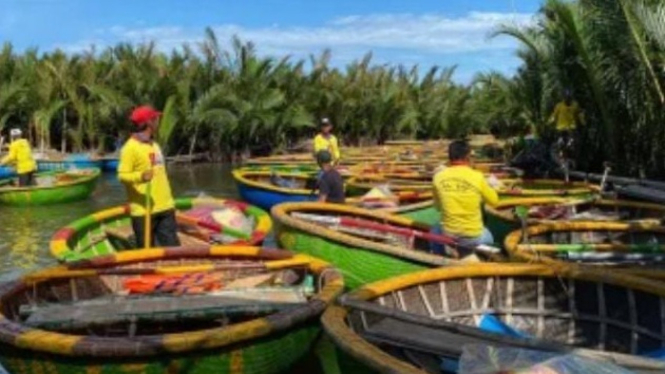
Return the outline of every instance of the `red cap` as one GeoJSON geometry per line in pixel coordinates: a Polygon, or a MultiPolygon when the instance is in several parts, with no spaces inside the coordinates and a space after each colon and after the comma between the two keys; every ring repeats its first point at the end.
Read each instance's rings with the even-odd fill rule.
{"type": "Polygon", "coordinates": [[[131,121],[138,125],[142,125],[154,119],[159,117],[162,113],[149,106],[141,106],[134,109],[130,117],[131,121]]]}

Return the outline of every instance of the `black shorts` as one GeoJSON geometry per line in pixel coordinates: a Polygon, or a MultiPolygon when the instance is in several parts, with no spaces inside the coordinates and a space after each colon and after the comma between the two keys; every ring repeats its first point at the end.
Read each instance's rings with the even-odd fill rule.
{"type": "Polygon", "coordinates": [[[35,183],[34,172],[30,172],[22,174],[18,174],[18,186],[20,187],[24,187],[33,186],[35,183]]]}
{"type": "MultiPolygon", "coordinates": [[[[177,234],[178,228],[175,215],[175,209],[158,213],[151,215],[151,224],[152,228],[151,243],[150,247],[173,247],[180,246],[180,242],[177,234]]],[[[135,236],[136,244],[136,248],[145,248],[145,219],[144,215],[139,217],[132,217],[132,225],[135,236]]]]}

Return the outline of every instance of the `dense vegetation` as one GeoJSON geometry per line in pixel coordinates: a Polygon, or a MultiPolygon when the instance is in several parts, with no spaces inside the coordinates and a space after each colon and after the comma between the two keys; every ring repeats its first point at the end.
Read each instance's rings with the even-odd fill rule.
{"type": "Polygon", "coordinates": [[[0,128],[19,125],[31,129],[30,137],[39,147],[74,151],[111,148],[116,138],[124,136],[130,127],[125,117],[135,104],[150,103],[164,111],[161,134],[170,154],[209,151],[218,158],[251,152],[282,150],[312,134],[318,117],[329,116],[346,144],[366,144],[393,138],[426,138],[457,137],[494,128],[506,136],[533,126],[547,139],[549,114],[564,88],[570,88],[585,111],[586,125],[578,133],[578,165],[594,170],[605,160],[613,160],[622,173],[660,175],[665,171],[665,118],[663,111],[665,84],[665,5],[660,0],[581,0],[574,2],[547,0],[533,26],[519,29],[497,25],[497,33],[515,37],[524,44],[518,53],[523,62],[514,78],[491,72],[479,74],[469,86],[453,82],[454,68],[433,68],[423,75],[418,67],[372,65],[371,54],[343,69],[331,68],[329,51],[304,61],[258,57],[252,44],[234,40],[231,50],[223,50],[210,29],[203,43],[163,55],[151,44],[135,46],[123,44],[98,52],[68,55],[58,51],[40,54],[34,49],[18,55],[6,44],[0,54],[0,128]]]}

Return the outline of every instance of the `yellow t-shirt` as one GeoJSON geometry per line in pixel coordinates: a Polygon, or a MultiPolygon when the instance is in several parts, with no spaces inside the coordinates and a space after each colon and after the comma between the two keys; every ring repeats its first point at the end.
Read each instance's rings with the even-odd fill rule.
{"type": "Polygon", "coordinates": [[[341,157],[337,138],[332,134],[327,137],[323,136],[322,134],[318,134],[314,140],[314,152],[315,154],[322,150],[326,150],[329,151],[333,159],[333,163],[337,163],[341,157]]]}
{"type": "Polygon", "coordinates": [[[15,164],[17,174],[24,174],[33,172],[37,169],[37,165],[32,155],[31,149],[30,145],[26,139],[18,139],[10,143],[8,155],[4,157],[1,161],[2,164],[15,164]]]}
{"type": "Polygon", "coordinates": [[[560,102],[555,106],[552,118],[555,122],[557,132],[558,131],[565,131],[574,130],[576,127],[578,118],[580,118],[581,110],[577,102],[572,102],[571,105],[568,105],[564,102],[560,102]]]}
{"type": "Polygon", "coordinates": [[[146,199],[147,183],[142,181],[142,173],[153,168],[153,178],[151,182],[151,210],[153,214],[173,209],[175,205],[165,166],[165,159],[159,145],[154,142],[143,142],[131,137],[125,144],[121,150],[117,176],[126,188],[132,216],[144,216],[146,211],[145,206],[146,199]]]}
{"type": "Polygon", "coordinates": [[[479,237],[482,233],[483,226],[482,215],[482,202],[492,205],[496,205],[499,199],[496,191],[490,187],[482,173],[463,164],[446,168],[435,175],[433,179],[433,183],[435,202],[441,213],[441,221],[445,232],[450,234],[467,237],[479,237]]]}

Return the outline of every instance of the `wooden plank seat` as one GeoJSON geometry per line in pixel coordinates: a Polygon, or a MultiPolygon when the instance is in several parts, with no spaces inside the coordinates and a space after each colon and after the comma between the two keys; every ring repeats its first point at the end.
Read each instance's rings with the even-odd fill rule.
{"type": "MultiPolygon", "coordinates": [[[[137,248],[133,230],[131,226],[127,225],[128,226],[122,226],[106,228],[104,231],[106,235],[116,248],[121,249],[119,250],[137,248]]],[[[178,231],[178,237],[182,246],[195,246],[206,245],[210,243],[189,234],[178,231]]]]}
{"type": "Polygon", "coordinates": [[[237,315],[268,313],[288,309],[308,302],[302,287],[264,287],[252,289],[225,290],[203,295],[183,295],[135,296],[106,296],[93,299],[64,303],[53,303],[38,305],[21,305],[20,315],[26,319],[25,324],[32,327],[54,329],[78,329],[93,326],[110,326],[122,323],[134,323],[142,320],[157,321],[171,321],[189,319],[211,319],[237,315]]]}

